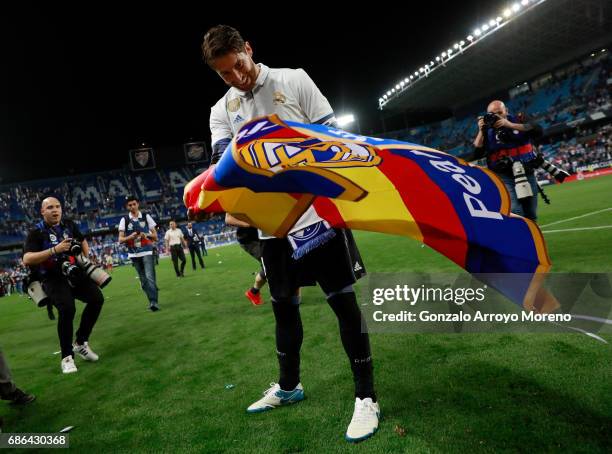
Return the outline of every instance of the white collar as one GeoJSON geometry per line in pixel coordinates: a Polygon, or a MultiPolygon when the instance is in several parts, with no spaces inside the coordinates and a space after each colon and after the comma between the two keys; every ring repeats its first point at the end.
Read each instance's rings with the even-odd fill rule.
{"type": "Polygon", "coordinates": [[[133,220],[137,220],[141,218],[142,216],[141,210],[140,212],[139,210],[136,217],[133,217],[131,212],[129,212],[129,218],[133,220]]]}

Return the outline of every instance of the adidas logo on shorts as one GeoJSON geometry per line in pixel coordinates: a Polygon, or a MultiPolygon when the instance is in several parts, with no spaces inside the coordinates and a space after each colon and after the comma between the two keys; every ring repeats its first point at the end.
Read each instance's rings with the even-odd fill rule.
{"type": "Polygon", "coordinates": [[[355,262],[354,269],[355,272],[361,271],[363,269],[361,265],[360,266],[359,262],[355,262]]]}

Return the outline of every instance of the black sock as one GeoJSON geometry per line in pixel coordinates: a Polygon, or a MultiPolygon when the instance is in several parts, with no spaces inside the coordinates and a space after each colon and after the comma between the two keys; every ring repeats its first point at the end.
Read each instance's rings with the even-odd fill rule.
{"type": "Polygon", "coordinates": [[[328,298],[328,303],[334,311],[337,317],[340,331],[341,340],[345,351],[349,359],[353,375],[355,386],[355,397],[362,399],[369,397],[376,403],[376,395],[374,389],[373,370],[369,338],[367,331],[362,334],[362,326],[363,318],[357,304],[356,297],[354,292],[336,294],[328,298]]]}
{"type": "Polygon", "coordinates": [[[259,293],[260,289],[258,289],[254,287],[251,288],[251,293],[256,295],[257,294],[259,293]]]}
{"type": "Polygon", "coordinates": [[[299,311],[299,305],[295,304],[292,299],[284,299],[279,301],[274,300],[272,304],[276,322],[276,346],[280,372],[279,384],[282,390],[289,391],[294,389],[300,381],[300,350],[303,338],[303,332],[301,319],[299,311]]]}

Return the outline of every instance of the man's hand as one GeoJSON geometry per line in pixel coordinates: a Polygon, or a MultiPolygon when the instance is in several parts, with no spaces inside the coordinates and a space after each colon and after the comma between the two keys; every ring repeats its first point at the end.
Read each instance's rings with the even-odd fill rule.
{"type": "Polygon", "coordinates": [[[500,118],[499,120],[494,123],[493,127],[496,129],[502,128],[503,127],[508,128],[512,128],[512,126],[513,124],[508,120],[504,118],[500,118]]]}
{"type": "Polygon", "coordinates": [[[193,221],[200,222],[204,222],[209,220],[217,213],[212,213],[201,211],[200,211],[196,214],[192,209],[188,209],[188,220],[193,221]]]}
{"type": "Polygon", "coordinates": [[[481,115],[479,118],[478,116],[478,130],[481,131],[483,129],[484,125],[484,119],[481,115]]]}
{"type": "Polygon", "coordinates": [[[225,220],[225,222],[227,225],[239,227],[243,227],[247,228],[252,226],[248,223],[235,217],[229,213],[226,213],[225,220]]]}
{"type": "Polygon", "coordinates": [[[67,238],[69,239],[64,239],[64,240],[54,247],[55,253],[60,254],[67,252],[70,248],[71,243],[73,239],[67,238]]]}

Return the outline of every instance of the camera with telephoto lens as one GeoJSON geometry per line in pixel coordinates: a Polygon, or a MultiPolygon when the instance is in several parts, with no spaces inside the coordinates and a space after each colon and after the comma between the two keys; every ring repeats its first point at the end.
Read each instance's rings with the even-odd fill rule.
{"type": "Polygon", "coordinates": [[[564,170],[557,167],[550,161],[544,159],[541,167],[551,174],[560,184],[565,180],[565,178],[569,176],[569,173],[564,170]]]}
{"type": "Polygon", "coordinates": [[[497,114],[491,112],[487,112],[483,117],[483,121],[486,128],[492,128],[493,126],[500,118],[497,114]]]}
{"type": "Polygon", "coordinates": [[[46,307],[49,320],[55,320],[55,316],[52,307],[52,300],[46,293],[38,276],[34,273],[31,273],[27,276],[26,276],[23,283],[25,288],[27,289],[27,293],[31,300],[40,308],[46,307]]]}
{"type": "Polygon", "coordinates": [[[76,257],[76,262],[77,264],[87,277],[88,277],[101,288],[104,288],[113,278],[100,267],[94,264],[87,258],[81,255],[76,257]]]}
{"type": "Polygon", "coordinates": [[[534,161],[533,167],[540,167],[547,171],[551,175],[561,184],[570,174],[564,170],[559,168],[549,161],[544,158],[540,152],[534,161]]]}
{"type": "Polygon", "coordinates": [[[24,278],[24,285],[27,290],[28,295],[32,300],[38,307],[44,307],[51,303],[49,296],[45,292],[39,279],[31,274],[24,278]]]}
{"type": "Polygon", "coordinates": [[[82,277],[81,269],[74,263],[66,257],[66,255],[71,256],[76,258],[81,255],[82,251],[82,247],[81,243],[74,239],[71,239],[69,248],[65,255],[61,256],[59,265],[62,273],[68,280],[71,285],[75,286],[82,277]]]}
{"type": "MultiPolygon", "coordinates": [[[[503,127],[496,129],[495,134],[497,141],[501,143],[509,143],[513,141],[513,131],[508,128],[503,127]]],[[[485,129],[490,129],[494,128],[494,124],[502,118],[498,115],[494,113],[487,113],[482,117],[485,129]]]]}
{"type": "Polygon", "coordinates": [[[524,166],[521,161],[514,161],[512,164],[512,171],[514,179],[515,187],[516,194],[518,199],[522,199],[533,196],[533,192],[530,184],[528,180],[526,175],[524,166]]]}
{"type": "Polygon", "coordinates": [[[62,274],[67,278],[70,284],[74,286],[80,279],[82,275],[81,270],[77,265],[72,263],[68,260],[64,260],[60,266],[62,274]]]}
{"type": "Polygon", "coordinates": [[[72,239],[70,245],[69,249],[67,253],[71,256],[76,257],[82,254],[82,247],[81,243],[74,239],[72,239]]]}

